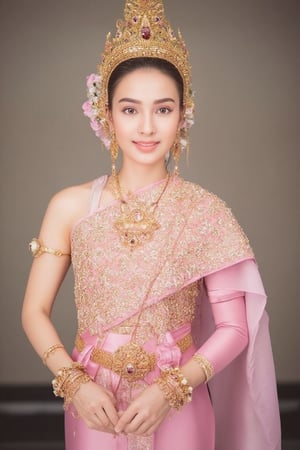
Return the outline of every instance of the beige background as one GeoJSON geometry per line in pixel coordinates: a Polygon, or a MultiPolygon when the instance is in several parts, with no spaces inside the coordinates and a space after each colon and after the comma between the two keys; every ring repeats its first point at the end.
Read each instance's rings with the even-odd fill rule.
{"type": "MultiPolygon", "coordinates": [[[[299,2],[288,0],[199,0],[166,0],[165,7],[174,27],[180,26],[190,49],[197,103],[197,121],[192,133],[192,146],[189,169],[182,160],[182,172],[185,177],[199,183],[224,198],[231,207],[251,240],[269,296],[268,310],[271,320],[271,330],[278,381],[283,382],[300,381],[299,334],[299,111],[299,67],[297,61],[299,53],[299,2]]],[[[81,104],[85,99],[85,76],[95,70],[106,34],[120,15],[123,5],[121,0],[2,0],[0,4],[1,90],[1,311],[0,341],[1,349],[0,383],[22,383],[49,382],[50,375],[28,344],[20,325],[20,310],[31,259],[26,244],[38,232],[43,214],[50,197],[59,189],[91,179],[109,170],[109,159],[89,128],[88,120],[81,114],[81,104]]],[[[70,349],[75,331],[75,317],[73,305],[72,278],[70,274],[57,300],[54,312],[54,319],[67,345],[70,349]]]]}

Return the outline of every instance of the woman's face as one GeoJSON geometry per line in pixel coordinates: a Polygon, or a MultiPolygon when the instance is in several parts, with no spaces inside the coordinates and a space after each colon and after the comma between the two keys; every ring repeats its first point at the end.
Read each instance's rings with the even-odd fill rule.
{"type": "Polygon", "coordinates": [[[169,76],[154,68],[140,68],[124,76],[116,86],[112,101],[112,106],[109,116],[110,125],[114,130],[118,144],[123,152],[123,162],[151,166],[164,165],[165,156],[172,146],[176,138],[176,134],[180,126],[182,119],[179,94],[175,81],[169,76]]]}

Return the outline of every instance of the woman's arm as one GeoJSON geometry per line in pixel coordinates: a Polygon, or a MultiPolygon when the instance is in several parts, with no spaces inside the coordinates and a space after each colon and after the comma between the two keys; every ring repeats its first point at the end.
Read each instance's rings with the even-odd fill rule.
{"type": "MultiPolygon", "coordinates": [[[[197,350],[196,354],[201,362],[201,357],[204,357],[204,364],[207,363],[211,371],[210,375],[216,374],[224,368],[244,350],[248,343],[248,330],[244,292],[225,289],[222,289],[222,281],[226,273],[226,269],[208,276],[205,280],[206,285],[215,325],[215,330],[205,343],[197,350]]],[[[207,381],[207,371],[202,368],[197,361],[197,358],[192,358],[189,362],[182,367],[182,371],[193,387],[207,381]]]]}
{"type": "MultiPolygon", "coordinates": [[[[55,299],[61,284],[70,266],[70,255],[57,256],[45,252],[41,256],[34,258],[31,269],[26,289],[22,312],[22,323],[26,334],[31,343],[41,358],[46,350],[52,345],[62,343],[51,321],[51,313],[55,299]]],[[[50,202],[45,215],[39,235],[39,239],[48,247],[61,250],[63,253],[70,254],[70,232],[75,214],[70,201],[72,194],[69,189],[56,194],[50,202]]],[[[59,368],[63,366],[71,363],[71,359],[65,350],[60,349],[48,357],[47,364],[52,373],[56,374],[59,368]]]]}
{"type": "MultiPolygon", "coordinates": [[[[87,212],[90,193],[90,184],[67,189],[55,195],[49,204],[40,231],[39,238],[45,246],[62,251],[67,255],[59,256],[44,252],[40,257],[34,258],[26,289],[22,312],[22,323],[27,336],[36,351],[41,358],[50,347],[57,344],[62,345],[61,340],[51,320],[51,313],[59,289],[70,266],[70,255],[71,251],[70,238],[72,228],[75,222],[87,212]]],[[[93,382],[89,382],[81,385],[73,398],[73,403],[79,414],[90,428],[113,433],[113,427],[119,418],[114,406],[115,402],[113,395],[93,382]]],[[[63,347],[56,350],[49,355],[46,362],[49,369],[56,375],[61,367],[70,367],[73,361],[71,357],[63,347]]]]}
{"type": "MultiPolygon", "coordinates": [[[[221,370],[233,360],[246,346],[248,342],[248,331],[245,306],[244,293],[239,291],[224,290],[220,289],[222,282],[218,273],[208,276],[206,284],[214,318],[215,326],[215,330],[209,339],[200,347],[196,353],[204,357],[215,373],[221,370]]],[[[169,403],[165,398],[163,393],[158,387],[156,383],[145,389],[139,397],[135,399],[121,417],[115,429],[118,432],[122,431],[139,435],[148,435],[153,433],[168,413],[170,409],[169,403]]],[[[191,358],[181,369],[190,386],[194,387],[206,381],[206,373],[195,359],[191,358]]],[[[226,275],[222,270],[222,276],[226,275]]]]}
{"type": "Polygon", "coordinates": [[[245,301],[243,296],[239,296],[225,302],[215,303],[212,306],[212,310],[216,328],[212,335],[200,348],[195,355],[199,355],[200,366],[196,358],[193,358],[181,368],[183,373],[187,378],[191,386],[195,387],[197,385],[207,381],[207,370],[203,370],[201,362],[201,357],[203,357],[203,363],[209,365],[210,376],[220,371],[228,365],[236,357],[242,352],[247,345],[248,341],[248,334],[247,323],[245,319],[245,301]]]}

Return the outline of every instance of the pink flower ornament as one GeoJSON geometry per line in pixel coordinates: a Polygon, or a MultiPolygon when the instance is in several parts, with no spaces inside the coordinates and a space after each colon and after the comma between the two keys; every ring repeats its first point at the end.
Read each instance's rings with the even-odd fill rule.
{"type": "Polygon", "coordinates": [[[172,367],[178,367],[180,362],[181,356],[181,352],[174,339],[171,333],[167,332],[163,337],[162,342],[156,347],[157,364],[161,371],[162,370],[172,367]]]}
{"type": "Polygon", "coordinates": [[[88,100],[83,103],[82,108],[84,115],[90,119],[90,125],[92,129],[95,133],[97,137],[101,140],[104,146],[109,150],[110,144],[110,140],[107,136],[104,130],[104,123],[105,119],[99,117],[98,100],[101,95],[101,91],[100,87],[101,83],[101,79],[100,75],[92,73],[86,77],[87,93],[88,100]]]}

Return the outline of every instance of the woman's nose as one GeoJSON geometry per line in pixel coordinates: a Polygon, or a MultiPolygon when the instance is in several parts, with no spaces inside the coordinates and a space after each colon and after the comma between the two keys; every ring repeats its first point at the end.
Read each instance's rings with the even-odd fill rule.
{"type": "Polygon", "coordinates": [[[153,116],[149,113],[150,114],[143,114],[141,117],[141,118],[138,131],[142,134],[146,135],[150,135],[154,133],[155,131],[155,125],[153,116]]]}

